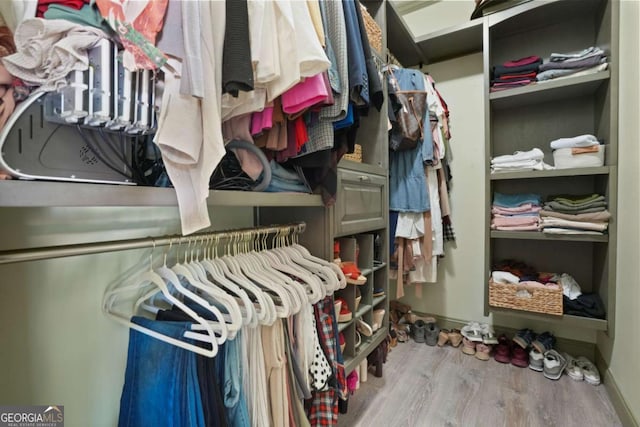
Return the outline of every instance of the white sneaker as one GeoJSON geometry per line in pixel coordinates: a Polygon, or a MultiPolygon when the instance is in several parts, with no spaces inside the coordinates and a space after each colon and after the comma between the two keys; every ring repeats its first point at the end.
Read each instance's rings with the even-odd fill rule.
{"type": "Polygon", "coordinates": [[[600,384],[600,376],[599,372],[597,368],[590,360],[583,356],[581,356],[576,359],[576,364],[581,368],[584,378],[585,382],[595,386],[600,384]]]}
{"type": "Polygon", "coordinates": [[[567,364],[565,370],[570,378],[577,381],[582,381],[584,378],[583,370],[577,363],[577,359],[567,353],[563,353],[563,355],[567,360],[567,364]]]}
{"type": "Polygon", "coordinates": [[[542,372],[544,369],[544,355],[538,351],[533,347],[529,353],[529,368],[535,371],[542,372]]]}

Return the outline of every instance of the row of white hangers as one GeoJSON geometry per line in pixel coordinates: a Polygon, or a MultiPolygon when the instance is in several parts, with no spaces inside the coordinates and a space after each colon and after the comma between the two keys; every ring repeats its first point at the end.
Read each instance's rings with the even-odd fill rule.
{"type": "Polygon", "coordinates": [[[103,312],[119,323],[163,341],[208,357],[214,357],[218,351],[218,346],[228,339],[233,339],[240,328],[274,324],[277,319],[292,316],[308,304],[314,304],[333,292],[346,286],[346,279],[338,265],[313,256],[304,246],[298,244],[297,235],[302,225],[281,227],[272,239],[271,250],[267,246],[269,231],[260,229],[225,233],[227,237],[224,254],[217,254],[222,234],[185,238],[187,247],[179,254],[183,242],[179,241],[176,262],[171,268],[167,264],[167,257],[173,245],[164,253],[163,264],[158,268],[153,268],[153,250],[150,259],[150,269],[119,284],[115,288],[106,291],[103,300],[103,312]],[[171,337],[132,322],[130,317],[144,313],[153,315],[172,306],[179,308],[193,320],[191,328],[183,337],[207,343],[205,347],[171,337]],[[193,304],[197,304],[201,310],[214,316],[216,321],[207,320],[193,309],[193,304]],[[133,303],[133,309],[128,312],[119,311],[118,306],[126,302],[133,303]],[[126,294],[134,294],[134,299],[126,294]]]}

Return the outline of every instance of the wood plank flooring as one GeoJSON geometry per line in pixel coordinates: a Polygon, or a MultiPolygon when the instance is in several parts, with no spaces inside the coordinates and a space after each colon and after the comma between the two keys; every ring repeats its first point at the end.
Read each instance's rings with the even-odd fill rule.
{"type": "Polygon", "coordinates": [[[367,381],[349,398],[348,413],[339,415],[338,427],[431,427],[480,426],[575,427],[622,426],[603,385],[593,387],[583,381],[577,382],[565,375],[558,381],[547,380],[540,372],[499,363],[492,359],[486,362],[464,354],[451,346],[432,347],[410,341],[396,346],[389,355],[382,378],[374,377],[370,368],[367,381]]]}

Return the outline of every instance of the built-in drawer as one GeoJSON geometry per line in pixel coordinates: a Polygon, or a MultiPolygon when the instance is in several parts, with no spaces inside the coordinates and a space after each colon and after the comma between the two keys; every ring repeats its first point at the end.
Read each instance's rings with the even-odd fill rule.
{"type": "Polygon", "coordinates": [[[386,227],[386,210],[387,202],[386,177],[378,175],[338,168],[338,193],[335,208],[336,235],[345,235],[358,233],[386,227]]]}

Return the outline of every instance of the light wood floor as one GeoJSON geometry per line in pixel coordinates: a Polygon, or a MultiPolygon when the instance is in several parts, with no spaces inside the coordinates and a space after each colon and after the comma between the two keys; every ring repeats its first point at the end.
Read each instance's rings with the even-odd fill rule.
{"type": "Polygon", "coordinates": [[[368,380],[349,398],[348,413],[339,415],[338,427],[394,427],[398,426],[417,427],[520,426],[563,427],[622,426],[603,386],[592,386],[584,382],[577,382],[564,375],[559,381],[552,381],[545,378],[542,373],[499,363],[492,359],[485,362],[464,354],[458,349],[448,346],[441,348],[428,346],[411,341],[398,344],[389,355],[382,378],[376,378],[369,369],[368,380]]]}

